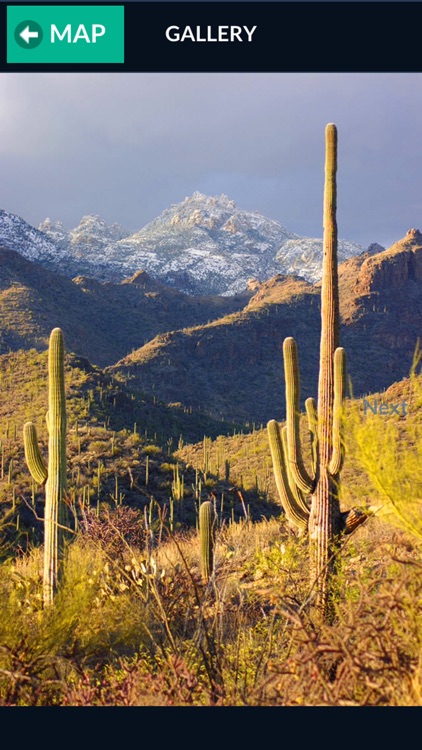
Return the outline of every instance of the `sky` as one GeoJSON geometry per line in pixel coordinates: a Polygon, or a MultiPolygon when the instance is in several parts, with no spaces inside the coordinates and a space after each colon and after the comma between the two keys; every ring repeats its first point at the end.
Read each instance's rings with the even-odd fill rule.
{"type": "Polygon", "coordinates": [[[3,73],[0,78],[0,208],[21,216],[35,227],[46,218],[62,221],[66,229],[74,228],[85,214],[97,214],[110,224],[116,222],[136,232],[168,207],[199,191],[211,196],[226,193],[241,209],[259,212],[282,223],[290,231],[308,237],[321,237],[325,124],[333,121],[338,127],[338,236],[367,246],[375,241],[387,248],[413,227],[422,229],[422,73],[183,73],[3,73]]]}

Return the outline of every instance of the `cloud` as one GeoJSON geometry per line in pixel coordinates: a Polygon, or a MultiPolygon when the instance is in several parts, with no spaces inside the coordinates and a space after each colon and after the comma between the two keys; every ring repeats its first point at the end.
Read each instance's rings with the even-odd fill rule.
{"type": "Polygon", "coordinates": [[[99,213],[108,221],[119,221],[135,231],[173,202],[177,202],[197,189],[215,194],[226,192],[244,209],[257,209],[299,234],[321,235],[324,134],[325,123],[335,121],[339,131],[339,235],[364,243],[394,241],[419,222],[418,178],[422,165],[419,130],[422,80],[421,74],[245,74],[135,74],[103,73],[84,74],[10,73],[0,77],[0,157],[2,164],[0,207],[16,212],[35,225],[46,216],[61,218],[68,227],[76,225],[84,213],[99,213]]]}

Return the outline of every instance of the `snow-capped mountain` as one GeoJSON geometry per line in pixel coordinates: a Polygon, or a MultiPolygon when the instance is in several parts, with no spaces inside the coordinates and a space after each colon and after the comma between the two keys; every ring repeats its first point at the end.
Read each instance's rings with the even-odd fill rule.
{"type": "Polygon", "coordinates": [[[54,240],[45,233],[33,227],[18,215],[5,211],[0,209],[0,246],[13,250],[17,250],[21,255],[30,260],[46,261],[50,260],[54,262],[58,255],[58,249],[54,240]]]}
{"type": "MultiPolygon", "coordinates": [[[[264,217],[261,213],[243,211],[225,195],[210,197],[196,191],[192,196],[168,208],[158,217],[134,234],[117,224],[109,225],[98,216],[84,216],[77,228],[66,231],[61,222],[47,219],[35,230],[17,217],[13,217],[12,227],[7,217],[14,216],[3,211],[0,217],[0,244],[6,237],[8,246],[29,258],[54,266],[55,270],[73,276],[82,274],[106,281],[117,281],[133,275],[136,271],[145,270],[165,283],[189,294],[232,295],[243,291],[252,277],[262,282],[279,273],[300,275],[312,282],[319,280],[322,266],[322,240],[301,237],[289,231],[280,222],[264,217]]],[[[363,248],[356,243],[339,240],[339,259],[344,260],[361,252],[363,248]]]]}
{"type": "Polygon", "coordinates": [[[122,239],[129,236],[132,232],[117,224],[108,225],[100,216],[87,215],[82,218],[77,228],[69,231],[65,230],[61,221],[51,221],[48,217],[39,225],[38,229],[49,236],[59,247],[76,257],[96,259],[100,255],[107,254],[107,248],[122,239]]]}
{"type": "Polygon", "coordinates": [[[144,267],[167,283],[189,293],[234,294],[245,289],[250,278],[267,279],[279,271],[279,265],[275,261],[276,252],[285,240],[296,237],[278,222],[266,218],[258,213],[242,211],[225,194],[218,197],[208,197],[200,193],[194,193],[192,197],[172,206],[138,232],[116,244],[111,258],[117,263],[123,257],[130,270],[135,266],[144,267]]]}

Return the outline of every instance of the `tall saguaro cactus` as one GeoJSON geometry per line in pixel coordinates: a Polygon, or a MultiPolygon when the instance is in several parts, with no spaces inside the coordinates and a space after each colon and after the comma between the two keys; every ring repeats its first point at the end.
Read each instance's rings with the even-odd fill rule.
{"type": "Polygon", "coordinates": [[[67,506],[65,502],[66,480],[66,410],[64,376],[64,338],[61,328],[54,328],[50,336],[48,358],[48,378],[49,406],[47,414],[48,441],[49,453],[47,470],[39,450],[35,425],[28,421],[24,426],[24,442],[26,462],[33,478],[39,484],[45,484],[44,543],[44,564],[43,599],[45,607],[52,604],[57,587],[61,563],[64,553],[65,531],[67,524],[67,506]]]}
{"type": "Polygon", "coordinates": [[[321,331],[318,394],[318,404],[311,398],[306,400],[306,405],[312,449],[311,463],[313,471],[307,472],[302,457],[299,429],[300,392],[299,369],[296,341],[290,337],[285,339],[283,347],[286,393],[286,426],[282,431],[275,419],[268,422],[268,434],[276,481],[282,505],[290,522],[309,534],[311,581],[317,606],[325,618],[330,618],[330,583],[335,557],[342,533],[350,533],[367,517],[356,509],[345,513],[340,512],[338,493],[341,467],[343,462],[342,407],[345,394],[346,368],[345,350],[339,346],[339,306],[337,260],[336,187],[337,153],[337,130],[335,124],[328,124],[325,131],[326,141],[324,207],[323,271],[321,293],[321,331]]]}

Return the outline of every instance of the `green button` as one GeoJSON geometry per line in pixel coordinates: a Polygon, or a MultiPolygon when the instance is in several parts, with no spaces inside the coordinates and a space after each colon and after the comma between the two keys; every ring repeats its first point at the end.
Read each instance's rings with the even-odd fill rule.
{"type": "Polygon", "coordinates": [[[124,6],[64,6],[7,6],[7,63],[124,63],[124,6]]]}

